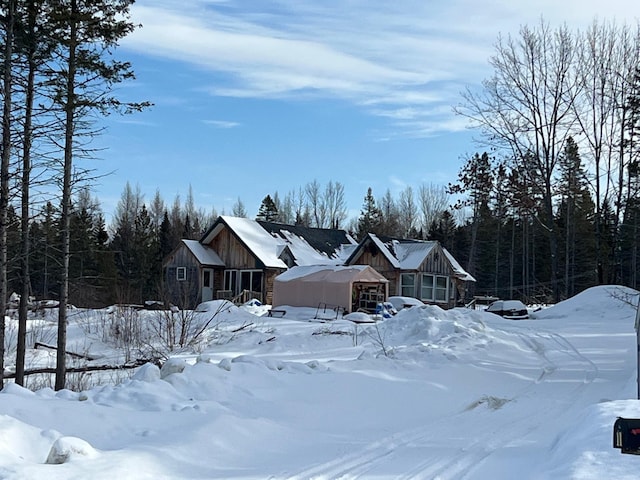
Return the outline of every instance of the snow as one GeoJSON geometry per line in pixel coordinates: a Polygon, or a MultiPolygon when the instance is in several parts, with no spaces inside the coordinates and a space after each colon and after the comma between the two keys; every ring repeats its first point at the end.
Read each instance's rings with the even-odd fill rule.
{"type": "MultiPolygon", "coordinates": [[[[510,321],[482,311],[421,306],[402,310],[392,318],[369,324],[359,323],[366,318],[314,321],[315,309],[287,307],[284,318],[265,317],[269,307],[257,304],[221,309],[219,304],[202,305],[203,317],[219,310],[224,322],[213,322],[228,334],[209,335],[211,342],[195,351],[183,349],[160,368],[150,364],[140,367],[130,379],[77,392],[45,388],[32,392],[8,382],[0,395],[0,479],[98,479],[349,479],[360,478],[487,479],[637,479],[637,458],[612,448],[612,427],[617,416],[640,417],[640,403],[636,397],[636,337],[634,329],[638,292],[620,286],[595,287],[555,306],[532,313],[530,320],[510,321]]],[[[84,311],[70,318],[70,349],[84,346],[96,356],[113,359],[119,354],[87,332],[86,324],[107,314],[103,311],[84,311]]],[[[50,356],[39,350],[29,352],[31,361],[51,361],[50,356]]],[[[49,326],[45,317],[37,328],[49,326]]]]}
{"type": "Polygon", "coordinates": [[[214,250],[196,240],[182,239],[183,244],[190,250],[201,265],[210,266],[224,266],[224,262],[220,258],[214,250]]]}
{"type": "MultiPolygon", "coordinates": [[[[292,233],[285,229],[280,231],[286,242],[286,246],[289,248],[296,260],[296,265],[304,266],[309,265],[322,265],[330,263],[340,263],[341,259],[339,258],[332,258],[328,256],[323,252],[319,252],[312,247],[305,239],[292,233]]],[[[283,242],[282,238],[273,234],[278,241],[283,242]]]]}
{"type": "Polygon", "coordinates": [[[272,268],[282,268],[286,270],[287,266],[282,260],[278,258],[279,248],[283,242],[275,239],[255,221],[247,218],[234,217],[230,216],[223,216],[221,217],[255,255],[263,262],[265,266],[272,268]]]}

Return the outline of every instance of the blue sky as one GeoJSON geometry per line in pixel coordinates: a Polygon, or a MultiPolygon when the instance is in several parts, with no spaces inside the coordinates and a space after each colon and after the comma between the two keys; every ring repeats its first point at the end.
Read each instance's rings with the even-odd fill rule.
{"type": "Polygon", "coordinates": [[[282,195],[311,181],[343,183],[351,215],[356,216],[369,186],[378,199],[389,189],[396,199],[405,187],[453,182],[466,157],[480,150],[464,119],[455,116],[451,108],[461,101],[460,93],[465,87],[476,88],[492,74],[487,62],[499,34],[516,34],[520,25],[538,23],[541,15],[555,27],[565,21],[572,29],[584,28],[596,18],[634,24],[640,16],[640,3],[635,0],[544,0],[533,2],[517,0],[400,0],[393,2],[377,0],[261,0],[137,0],[132,9],[133,20],[143,26],[122,42],[117,55],[132,62],[138,80],[117,88],[123,100],[149,100],[156,105],[141,114],[108,117],[108,130],[98,143],[106,147],[96,165],[97,173],[111,173],[100,179],[94,190],[109,220],[127,181],[140,189],[149,203],[157,188],[169,205],[178,194],[184,200],[191,185],[196,205],[208,212],[213,208],[228,214],[239,197],[251,216],[255,216],[263,196],[277,192],[282,195]]]}

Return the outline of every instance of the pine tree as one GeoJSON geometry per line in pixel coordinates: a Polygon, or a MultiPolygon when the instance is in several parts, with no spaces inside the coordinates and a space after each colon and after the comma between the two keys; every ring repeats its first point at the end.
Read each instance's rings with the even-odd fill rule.
{"type": "Polygon", "coordinates": [[[162,222],[160,225],[159,236],[159,254],[161,260],[165,258],[177,245],[173,245],[173,239],[171,221],[170,223],[168,212],[165,210],[162,222]]]}
{"type": "Polygon", "coordinates": [[[373,196],[371,187],[369,187],[366,194],[357,226],[358,230],[357,235],[359,240],[362,240],[368,233],[381,234],[384,228],[383,221],[383,216],[381,211],[376,205],[375,199],[373,196]]]}
{"type": "Polygon", "coordinates": [[[558,191],[562,199],[559,206],[557,222],[564,244],[560,250],[561,256],[565,258],[562,267],[564,274],[564,287],[563,292],[565,298],[571,297],[588,286],[593,285],[596,279],[591,273],[596,271],[596,265],[590,260],[595,258],[595,239],[593,225],[595,209],[588,187],[586,172],[582,164],[577,145],[573,138],[569,137],[563,153],[559,160],[559,168],[560,174],[558,191]]]}
{"type": "Polygon", "coordinates": [[[470,250],[466,270],[476,277],[479,272],[477,264],[478,240],[478,231],[481,221],[481,212],[485,212],[490,202],[494,180],[491,159],[485,151],[482,155],[476,154],[469,158],[458,174],[458,183],[448,185],[447,194],[460,195],[466,194],[468,198],[460,198],[453,207],[459,209],[470,207],[472,211],[471,227],[470,250]]]}
{"type": "Polygon", "coordinates": [[[276,221],[278,217],[278,211],[277,207],[275,203],[269,194],[262,200],[258,213],[257,219],[270,222],[276,221]]]}

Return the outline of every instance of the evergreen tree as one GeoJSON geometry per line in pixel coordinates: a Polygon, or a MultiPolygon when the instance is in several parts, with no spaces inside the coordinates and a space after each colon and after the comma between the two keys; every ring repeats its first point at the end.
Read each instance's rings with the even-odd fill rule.
{"type": "Polygon", "coordinates": [[[173,245],[172,238],[172,227],[169,218],[168,212],[165,210],[162,222],[160,226],[159,237],[159,254],[161,260],[165,258],[177,245],[173,245]]]}
{"type": "Polygon", "coordinates": [[[562,260],[561,269],[564,274],[564,284],[563,293],[565,298],[571,297],[588,286],[593,285],[596,280],[595,275],[596,265],[592,261],[595,257],[595,239],[593,226],[595,211],[594,205],[589,191],[585,169],[582,164],[577,145],[571,136],[569,137],[563,153],[559,160],[559,169],[560,173],[558,193],[561,197],[557,218],[558,228],[565,243],[559,251],[562,260]]]}
{"type": "Polygon", "coordinates": [[[159,281],[161,272],[161,264],[159,261],[159,244],[153,231],[151,219],[145,205],[143,205],[135,220],[132,245],[134,274],[131,279],[133,283],[137,298],[141,302],[154,296],[157,292],[157,282],[159,281]]]}
{"type": "Polygon", "coordinates": [[[272,222],[277,220],[278,216],[278,210],[276,205],[269,193],[262,201],[258,212],[257,219],[260,220],[272,222]]]}
{"type": "Polygon", "coordinates": [[[372,193],[372,188],[369,187],[366,194],[360,216],[358,219],[357,228],[357,236],[359,240],[362,240],[368,233],[381,234],[384,228],[382,212],[380,210],[376,205],[375,199],[372,193]]]}
{"type": "Polygon", "coordinates": [[[453,251],[454,243],[454,238],[457,226],[452,214],[449,210],[444,210],[437,219],[434,220],[431,225],[428,234],[429,240],[438,240],[448,251],[453,251]]]}
{"type": "Polygon", "coordinates": [[[481,212],[486,212],[491,198],[493,187],[493,169],[489,155],[485,152],[481,155],[477,153],[469,158],[458,174],[458,183],[448,185],[447,194],[460,195],[466,194],[467,198],[460,198],[453,207],[457,209],[471,208],[472,214],[471,227],[470,251],[468,256],[467,271],[476,277],[479,272],[477,265],[478,239],[478,231],[481,221],[481,212]]]}

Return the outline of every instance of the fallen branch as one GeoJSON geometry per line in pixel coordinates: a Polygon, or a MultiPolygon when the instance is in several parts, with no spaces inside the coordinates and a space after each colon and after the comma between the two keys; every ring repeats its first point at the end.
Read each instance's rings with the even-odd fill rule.
{"type": "Polygon", "coordinates": [[[246,323],[248,324],[243,324],[243,325],[235,329],[231,330],[232,333],[236,333],[253,326],[253,323],[246,323]]]}
{"type": "MultiPolygon", "coordinates": [[[[75,358],[82,358],[91,361],[96,359],[96,358],[85,354],[81,354],[73,352],[67,351],[65,351],[66,354],[75,358]]],[[[34,349],[38,349],[38,347],[46,348],[48,349],[57,350],[56,346],[49,345],[39,342],[35,342],[34,347],[34,349]]]]}
{"type": "MultiPolygon", "coordinates": [[[[154,363],[153,360],[147,360],[139,359],[132,363],[120,365],[102,365],[78,367],[72,367],[66,368],[66,373],[75,373],[96,371],[117,370],[123,370],[136,368],[147,363],[154,363]]],[[[27,370],[24,373],[25,376],[36,374],[56,374],[56,368],[52,367],[44,367],[35,369],[27,370]]],[[[4,378],[15,378],[15,372],[4,372],[4,378]]]]}

